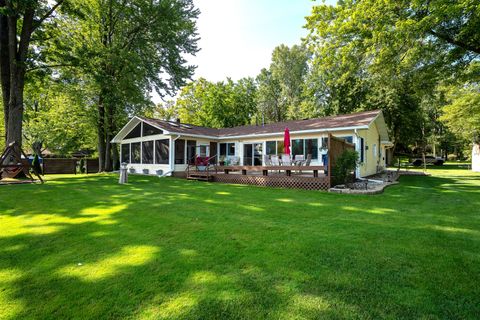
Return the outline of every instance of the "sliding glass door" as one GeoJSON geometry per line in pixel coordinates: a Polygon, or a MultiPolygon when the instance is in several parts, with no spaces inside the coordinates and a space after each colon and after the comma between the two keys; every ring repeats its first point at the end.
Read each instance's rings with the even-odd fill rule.
{"type": "Polygon", "coordinates": [[[262,165],[263,149],[263,143],[254,143],[250,144],[244,144],[243,161],[243,165],[250,166],[255,165],[257,166],[262,165]]]}

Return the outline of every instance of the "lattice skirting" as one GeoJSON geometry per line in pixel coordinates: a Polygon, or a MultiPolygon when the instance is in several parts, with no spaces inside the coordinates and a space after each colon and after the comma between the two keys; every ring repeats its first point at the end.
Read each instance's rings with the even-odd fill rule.
{"type": "Polygon", "coordinates": [[[328,177],[311,177],[289,176],[291,177],[283,176],[253,176],[233,174],[215,174],[213,180],[214,182],[238,184],[242,184],[284,188],[290,188],[314,190],[328,190],[330,187],[328,177]]]}

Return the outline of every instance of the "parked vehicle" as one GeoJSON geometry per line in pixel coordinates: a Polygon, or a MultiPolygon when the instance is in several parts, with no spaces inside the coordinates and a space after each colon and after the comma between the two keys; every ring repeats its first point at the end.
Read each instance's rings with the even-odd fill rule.
{"type": "MultiPolygon", "coordinates": [[[[442,157],[426,156],[425,157],[425,161],[427,165],[434,165],[439,166],[444,164],[444,160],[442,157]]],[[[419,166],[423,165],[423,157],[416,157],[411,160],[411,164],[415,166],[419,166]]]]}

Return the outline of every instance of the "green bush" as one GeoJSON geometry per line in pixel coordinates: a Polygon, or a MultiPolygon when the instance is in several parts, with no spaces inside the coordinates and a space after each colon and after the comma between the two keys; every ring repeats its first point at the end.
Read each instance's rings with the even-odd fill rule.
{"type": "Polygon", "coordinates": [[[341,184],[346,184],[352,182],[354,178],[354,174],[352,174],[355,170],[359,161],[359,156],[357,152],[353,150],[347,149],[342,152],[335,161],[336,163],[332,171],[334,185],[341,184]]]}

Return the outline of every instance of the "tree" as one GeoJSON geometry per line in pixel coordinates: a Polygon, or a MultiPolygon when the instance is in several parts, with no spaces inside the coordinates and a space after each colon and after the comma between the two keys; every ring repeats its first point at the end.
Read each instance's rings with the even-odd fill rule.
{"type": "Polygon", "coordinates": [[[300,109],[303,99],[305,77],[307,73],[308,54],[303,46],[295,45],[291,47],[284,45],[280,45],[273,50],[272,55],[272,60],[269,69],[263,69],[257,77],[259,113],[257,118],[261,118],[262,122],[281,121],[288,119],[296,119],[304,117],[300,109]]]}
{"type": "Polygon", "coordinates": [[[245,78],[235,82],[228,78],[226,82],[209,82],[202,77],[184,87],[181,92],[174,106],[171,106],[167,114],[175,114],[184,122],[196,125],[218,128],[228,127],[249,124],[256,110],[256,88],[254,80],[250,78],[245,78]]]}
{"type": "Polygon", "coordinates": [[[17,1],[7,0],[0,0],[0,77],[2,92],[2,98],[4,113],[4,119],[7,144],[14,141],[21,145],[22,143],[22,123],[24,107],[24,98],[25,76],[29,65],[32,52],[32,35],[40,29],[53,15],[56,10],[65,0],[58,0],[57,2],[36,0],[21,0],[17,1]]]}
{"type": "Polygon", "coordinates": [[[346,0],[333,7],[324,5],[316,6],[307,21],[308,36],[305,43],[312,55],[310,74],[306,86],[311,94],[313,108],[324,114],[346,113],[358,110],[377,108],[383,109],[395,142],[417,143],[432,134],[437,134],[436,125],[426,126],[425,124],[433,119],[438,122],[440,103],[434,99],[439,84],[464,74],[465,69],[478,57],[478,32],[474,32],[480,25],[479,13],[474,1],[462,1],[434,0],[428,1],[390,0],[384,1],[364,0],[360,1],[346,0]],[[428,102],[436,103],[433,107],[428,102]]]}
{"type": "Polygon", "coordinates": [[[195,67],[186,65],[185,55],[196,54],[197,48],[196,19],[199,13],[190,0],[140,1],[128,0],[85,0],[71,5],[69,9],[75,13],[63,17],[61,24],[65,26],[75,25],[74,30],[65,34],[51,45],[58,52],[55,56],[59,64],[74,62],[76,67],[80,70],[85,81],[92,82],[96,92],[96,116],[99,162],[100,171],[111,171],[114,163],[118,163],[118,150],[110,142],[118,129],[130,114],[140,114],[153,107],[148,93],[154,89],[160,96],[173,95],[191,76],[195,67]]]}
{"type": "Polygon", "coordinates": [[[61,78],[53,79],[49,77],[32,77],[30,86],[25,89],[25,109],[23,135],[25,140],[36,154],[40,154],[42,149],[47,149],[57,155],[68,155],[81,149],[95,149],[95,119],[93,112],[96,106],[91,98],[92,94],[91,89],[84,83],[61,78]]]}

